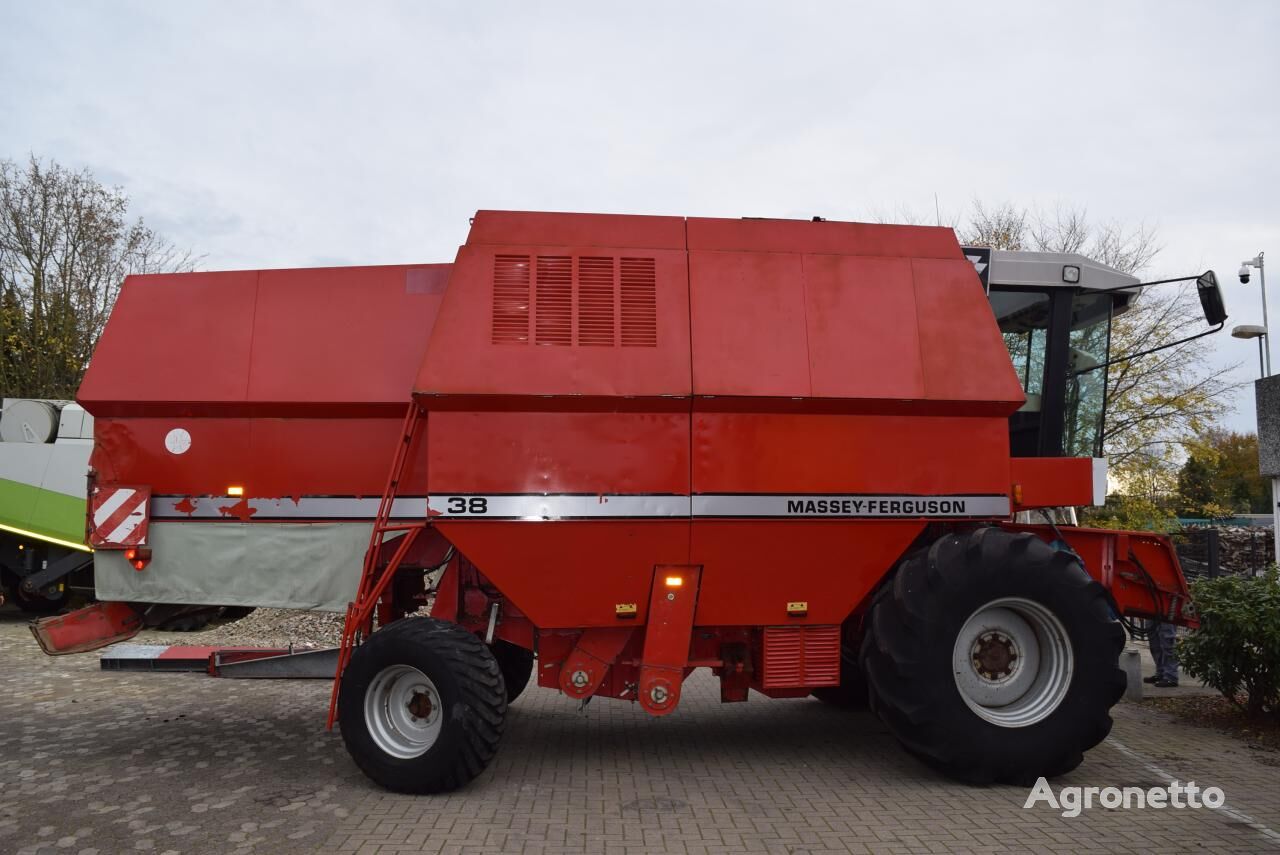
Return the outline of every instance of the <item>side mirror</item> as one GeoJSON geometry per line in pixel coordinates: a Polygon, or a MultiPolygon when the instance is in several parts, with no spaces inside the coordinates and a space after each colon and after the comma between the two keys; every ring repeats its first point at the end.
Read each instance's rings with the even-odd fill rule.
{"type": "Polygon", "coordinates": [[[1212,326],[1221,326],[1228,317],[1219,284],[1214,271],[1208,270],[1196,279],[1198,294],[1206,322],[1212,326]]]}

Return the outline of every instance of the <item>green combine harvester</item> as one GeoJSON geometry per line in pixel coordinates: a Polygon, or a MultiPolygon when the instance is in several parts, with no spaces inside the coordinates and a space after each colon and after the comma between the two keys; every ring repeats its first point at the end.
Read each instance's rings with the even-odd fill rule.
{"type": "MultiPolygon", "coordinates": [[[[29,613],[50,613],[94,599],[93,552],[85,542],[89,459],[93,444],[93,417],[77,404],[65,401],[5,398],[0,413],[0,606],[7,600],[29,613]]],[[[148,625],[171,631],[197,630],[216,620],[226,622],[246,615],[253,609],[172,604],[152,607],[148,625]]]]}
{"type": "Polygon", "coordinates": [[[6,597],[27,612],[44,613],[60,610],[74,595],[93,598],[92,551],[85,543],[85,509],[88,463],[93,441],[93,417],[72,402],[24,399],[4,399],[0,417],[0,584],[6,597]]]}

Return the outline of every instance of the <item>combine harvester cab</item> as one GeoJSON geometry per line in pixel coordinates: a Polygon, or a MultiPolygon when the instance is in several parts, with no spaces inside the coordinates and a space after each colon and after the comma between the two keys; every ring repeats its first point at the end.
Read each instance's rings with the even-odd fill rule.
{"type": "Polygon", "coordinates": [[[1187,590],[1169,541],[1155,535],[1018,522],[1039,510],[1100,503],[1106,478],[1080,435],[1092,417],[1082,376],[1106,369],[1105,324],[1135,283],[1121,278],[1099,313],[1073,309],[1088,280],[1002,282],[1003,254],[990,258],[986,288],[949,229],[821,222],[479,212],[452,268],[381,268],[386,303],[363,306],[368,270],[206,274],[232,282],[173,277],[162,294],[128,283],[80,397],[98,419],[95,490],[150,491],[148,531],[119,549],[112,582],[122,601],[194,603],[201,587],[211,602],[331,608],[350,603],[331,711],[357,764],[383,786],[409,792],[449,791],[480,773],[496,751],[507,706],[535,678],[582,702],[600,696],[634,701],[659,717],[677,710],[685,677],[701,666],[718,675],[724,702],[764,695],[870,705],[911,752],[965,781],[1024,781],[1071,770],[1110,729],[1109,709],[1123,691],[1121,618],[1192,619],[1187,590]],[[193,547],[207,554],[199,580],[169,562],[193,547]],[[141,390],[119,372],[165,358],[141,390]],[[216,316],[174,317],[193,292],[216,316]],[[199,398],[181,388],[194,359],[201,359],[199,398]],[[136,341],[162,326],[164,345],[136,341]],[[1016,369],[1020,335],[1032,350],[1016,369]]]}

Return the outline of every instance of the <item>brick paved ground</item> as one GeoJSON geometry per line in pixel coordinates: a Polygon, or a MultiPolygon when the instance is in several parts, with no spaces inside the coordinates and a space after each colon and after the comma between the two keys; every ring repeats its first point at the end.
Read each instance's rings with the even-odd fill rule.
{"type": "Polygon", "coordinates": [[[1056,784],[1156,786],[1162,773],[1223,788],[1233,812],[1094,809],[1072,820],[1045,806],[1023,811],[1025,788],[970,788],[942,780],[904,754],[871,715],[842,713],[814,701],[768,701],[721,706],[712,680],[694,678],[676,716],[654,721],[631,705],[602,700],[585,711],[550,691],[533,689],[512,707],[503,746],[493,766],[465,791],[444,797],[403,797],[375,789],[350,763],[338,736],[322,731],[326,683],[216,680],[195,675],[102,673],[93,655],[50,659],[39,653],[18,618],[0,615],[0,853],[225,852],[664,852],[985,852],[1033,848],[1044,851],[1259,851],[1280,841],[1258,825],[1280,830],[1280,756],[1131,705],[1118,706],[1113,740],[1093,751],[1082,767],[1056,784]]]}

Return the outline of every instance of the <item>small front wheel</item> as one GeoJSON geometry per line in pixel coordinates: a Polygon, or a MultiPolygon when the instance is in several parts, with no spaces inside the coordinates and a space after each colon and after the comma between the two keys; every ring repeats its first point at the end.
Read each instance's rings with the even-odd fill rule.
{"type": "Polygon", "coordinates": [[[508,705],[502,673],[491,651],[479,638],[456,624],[425,617],[403,619],[376,632],[354,652],[342,676],[338,710],[341,733],[353,761],[374,781],[392,791],[416,794],[446,792],[461,787],[481,773],[496,754],[508,705]]]}

